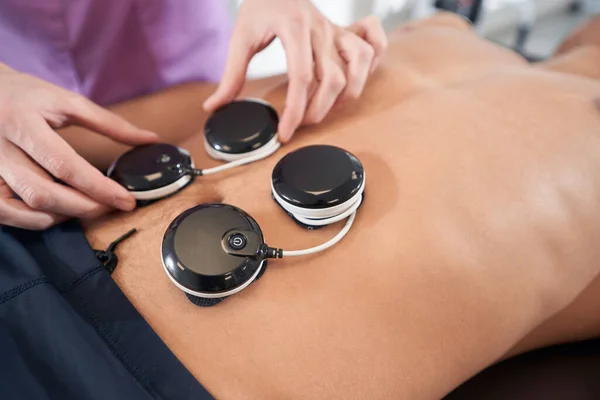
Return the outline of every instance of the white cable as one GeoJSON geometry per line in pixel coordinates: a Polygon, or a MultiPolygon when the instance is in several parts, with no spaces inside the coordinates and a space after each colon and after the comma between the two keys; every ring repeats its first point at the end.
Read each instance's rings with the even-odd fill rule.
{"type": "Polygon", "coordinates": [[[324,209],[308,209],[295,206],[288,203],[277,194],[272,186],[272,192],[276,201],[299,222],[307,225],[316,226],[322,226],[331,224],[342,220],[347,217],[348,220],[342,229],[332,238],[326,242],[318,246],[302,250],[282,250],[282,256],[301,256],[316,253],[325,250],[339,242],[349,231],[356,217],[356,213],[362,202],[366,176],[367,175],[363,175],[363,182],[356,194],[350,199],[343,203],[333,207],[324,209]]]}
{"type": "Polygon", "coordinates": [[[207,175],[217,173],[266,158],[279,149],[280,143],[277,139],[277,134],[272,139],[263,146],[250,152],[242,154],[228,154],[217,151],[205,140],[205,148],[208,154],[213,158],[228,161],[228,163],[220,166],[201,170],[203,175],[207,175]]]}
{"type": "Polygon", "coordinates": [[[350,216],[348,220],[342,229],[333,238],[322,244],[314,247],[302,250],[282,250],[282,257],[291,256],[300,256],[312,254],[325,250],[334,245],[338,243],[349,231],[354,221],[356,214],[356,210],[350,216]]]}
{"type": "Polygon", "coordinates": [[[320,219],[312,219],[304,217],[300,215],[294,215],[295,218],[300,222],[307,225],[319,226],[323,226],[331,224],[342,220],[346,218],[357,210],[360,205],[362,201],[362,192],[357,201],[353,202],[350,207],[340,214],[328,218],[320,219]]]}

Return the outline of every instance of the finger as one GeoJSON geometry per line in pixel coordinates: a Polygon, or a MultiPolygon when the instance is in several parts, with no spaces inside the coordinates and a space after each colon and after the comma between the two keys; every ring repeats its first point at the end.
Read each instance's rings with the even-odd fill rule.
{"type": "Polygon", "coordinates": [[[0,201],[0,225],[11,226],[31,230],[42,230],[54,225],[65,220],[66,217],[40,211],[33,210],[21,201],[13,198],[2,198],[0,201]]]}
{"type": "Polygon", "coordinates": [[[320,32],[318,35],[313,35],[313,45],[315,61],[315,70],[316,78],[319,82],[319,86],[311,99],[305,115],[303,123],[308,124],[313,124],[320,123],[330,110],[346,86],[346,78],[343,70],[344,66],[344,62],[334,45],[333,31],[320,32]]]}
{"type": "Polygon", "coordinates": [[[286,55],[286,60],[289,80],[285,106],[279,126],[279,138],[284,143],[290,140],[290,139],[302,121],[305,113],[309,97],[308,96],[313,80],[313,53],[311,43],[310,31],[308,27],[308,23],[304,23],[302,19],[298,23],[287,26],[280,36],[286,55]]]}
{"type": "Polygon", "coordinates": [[[68,92],[66,97],[68,100],[65,105],[64,112],[69,119],[96,132],[111,138],[121,143],[132,145],[137,145],[155,142],[159,137],[154,133],[137,127],[110,111],[96,104],[82,96],[68,92]]]}
{"type": "Polygon", "coordinates": [[[126,211],[132,210],[135,206],[135,201],[132,195],[123,187],[103,175],[100,171],[93,167],[73,150],[60,136],[50,129],[43,119],[33,115],[22,118],[24,122],[22,126],[7,131],[8,139],[32,158],[38,164],[56,178],[71,186],[78,191],[101,203],[126,211]]]}
{"type": "Polygon", "coordinates": [[[379,19],[374,16],[370,16],[358,21],[347,29],[354,33],[372,46],[374,50],[374,56],[370,70],[371,73],[379,64],[388,47],[388,41],[387,36],[379,19]]]}
{"type": "Polygon", "coordinates": [[[31,209],[22,201],[14,197],[14,193],[0,176],[0,225],[4,225],[33,230],[40,230],[45,229],[53,225],[66,219],[66,217],[51,213],[31,209]]]}
{"type": "Polygon", "coordinates": [[[5,182],[0,175],[0,199],[8,198],[12,198],[13,194],[14,194],[11,189],[7,186],[5,182]]]}
{"type": "Polygon", "coordinates": [[[68,187],[55,182],[20,149],[10,143],[2,147],[1,156],[7,162],[0,167],[0,172],[4,181],[20,198],[30,209],[71,217],[86,217],[93,218],[103,214],[108,211],[107,207],[68,187]]]}
{"type": "Polygon", "coordinates": [[[355,100],[361,95],[368,77],[374,56],[374,51],[372,47],[363,40],[351,32],[346,31],[342,31],[336,39],[336,45],[342,58],[346,63],[346,79],[347,83],[345,88],[337,101],[342,103],[348,100],[355,100]]]}
{"type": "Polygon", "coordinates": [[[253,46],[253,39],[244,28],[240,27],[235,29],[229,44],[226,66],[223,75],[216,91],[204,102],[203,106],[206,111],[211,112],[223,105],[234,100],[243,87],[246,77],[248,66],[257,49],[253,46]]]}

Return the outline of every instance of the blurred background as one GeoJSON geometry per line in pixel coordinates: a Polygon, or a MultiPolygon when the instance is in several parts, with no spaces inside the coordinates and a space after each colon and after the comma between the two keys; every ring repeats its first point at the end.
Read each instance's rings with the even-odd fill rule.
{"type": "MultiPolygon", "coordinates": [[[[475,16],[475,28],[481,36],[501,45],[513,48],[532,60],[542,59],[549,56],[561,40],[576,26],[591,16],[600,12],[600,0],[313,0],[314,4],[333,22],[340,25],[349,25],[354,21],[370,14],[378,15],[388,30],[407,21],[428,16],[440,9],[455,11],[467,16],[475,16]]],[[[268,76],[284,72],[286,68],[285,54],[280,42],[276,40],[273,44],[255,57],[250,64],[248,75],[253,78],[268,76]]],[[[233,19],[244,0],[228,0],[233,19]]]]}

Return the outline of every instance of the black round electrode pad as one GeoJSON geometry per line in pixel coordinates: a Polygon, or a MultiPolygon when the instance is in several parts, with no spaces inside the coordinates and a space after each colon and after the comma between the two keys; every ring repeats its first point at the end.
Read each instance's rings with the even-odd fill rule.
{"type": "Polygon", "coordinates": [[[264,146],[276,136],[279,119],[277,113],[272,107],[265,103],[253,100],[241,100],[229,103],[219,108],[210,116],[205,125],[205,139],[208,146],[217,152],[232,155],[238,155],[252,152],[264,146]]]}
{"type": "Polygon", "coordinates": [[[109,168],[107,175],[133,193],[136,198],[142,200],[152,200],[170,195],[188,184],[193,179],[189,172],[193,164],[188,152],[176,146],[162,143],[156,143],[133,148],[119,157],[109,168]]]}
{"type": "Polygon", "coordinates": [[[164,234],[162,245],[162,261],[168,276],[175,285],[185,292],[189,296],[210,299],[206,301],[196,300],[194,304],[205,305],[238,292],[257,279],[266,263],[264,238],[259,226],[255,220],[241,209],[225,204],[201,204],[185,211],[173,220],[164,234]]]}
{"type": "Polygon", "coordinates": [[[272,174],[272,183],[273,189],[282,199],[291,204],[299,207],[311,209],[319,209],[330,208],[344,203],[354,197],[363,184],[364,172],[362,164],[354,155],[338,147],[327,145],[315,145],[301,148],[284,156],[276,165],[272,174]]]}

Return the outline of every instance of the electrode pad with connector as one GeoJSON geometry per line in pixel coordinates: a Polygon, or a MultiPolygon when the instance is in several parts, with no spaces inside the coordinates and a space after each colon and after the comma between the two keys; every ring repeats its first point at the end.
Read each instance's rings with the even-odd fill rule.
{"type": "Polygon", "coordinates": [[[267,266],[267,259],[307,255],[326,250],[341,240],[347,233],[354,220],[356,212],[350,214],[344,228],[328,241],[318,246],[301,250],[285,250],[268,246],[265,242],[260,226],[251,216],[244,211],[232,205],[216,203],[198,205],[183,212],[172,221],[164,234],[161,249],[161,257],[166,274],[173,284],[185,293],[187,297],[193,304],[204,307],[213,306],[246,288],[261,277],[267,266]]]}
{"type": "Polygon", "coordinates": [[[316,145],[301,148],[284,156],[274,168],[271,181],[273,198],[290,217],[300,225],[309,229],[315,229],[350,217],[348,224],[352,223],[354,214],[361,204],[365,185],[365,172],[361,163],[354,155],[338,147],[327,145],[316,145]]]}
{"type": "Polygon", "coordinates": [[[277,139],[277,131],[279,120],[276,110],[267,103],[259,100],[250,99],[231,102],[219,108],[210,116],[205,125],[205,149],[210,156],[216,159],[232,162],[249,159],[246,163],[267,157],[278,149],[280,144],[277,139]]]}
{"type": "Polygon", "coordinates": [[[185,211],[173,220],[164,234],[161,252],[163,265],[170,280],[187,295],[188,299],[197,305],[206,307],[214,305],[245,288],[261,276],[266,267],[269,250],[264,241],[262,232],[257,222],[243,210],[227,204],[201,204],[185,211]]]}
{"type": "Polygon", "coordinates": [[[107,175],[130,191],[138,201],[138,205],[143,205],[175,193],[190,183],[193,177],[217,173],[263,159],[274,153],[280,146],[277,136],[278,116],[275,110],[268,104],[259,100],[243,100],[230,103],[219,108],[210,116],[205,126],[205,148],[209,155],[216,159],[227,161],[227,164],[205,169],[195,169],[190,154],[184,149],[165,143],[157,143],[136,147],[117,158],[109,168],[107,175]]]}
{"type": "Polygon", "coordinates": [[[191,182],[194,176],[190,171],[194,168],[190,153],[179,147],[163,143],[156,143],[136,147],[123,154],[112,163],[107,172],[107,176],[114,180],[131,192],[137,201],[151,201],[166,197],[180,190],[191,182]]]}

